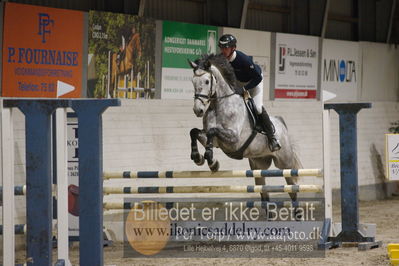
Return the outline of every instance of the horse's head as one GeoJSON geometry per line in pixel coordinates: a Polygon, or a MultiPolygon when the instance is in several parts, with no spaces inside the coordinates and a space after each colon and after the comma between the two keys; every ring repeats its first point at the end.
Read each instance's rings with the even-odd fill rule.
{"type": "Polygon", "coordinates": [[[192,81],[194,88],[194,105],[193,110],[197,117],[202,117],[205,113],[209,107],[211,100],[215,93],[214,86],[216,82],[215,76],[211,73],[211,65],[208,61],[204,63],[197,60],[193,62],[189,60],[189,64],[193,69],[194,75],[192,81]]]}

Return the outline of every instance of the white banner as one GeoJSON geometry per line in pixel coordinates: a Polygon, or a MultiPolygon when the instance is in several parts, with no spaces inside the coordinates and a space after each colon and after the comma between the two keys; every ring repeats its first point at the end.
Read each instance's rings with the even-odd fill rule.
{"type": "Polygon", "coordinates": [[[331,40],[324,39],[323,42],[323,50],[321,66],[321,73],[322,89],[330,93],[335,94],[335,98],[331,100],[335,102],[351,102],[358,101],[358,94],[361,76],[360,77],[361,69],[361,60],[359,48],[359,43],[355,42],[331,40]]]}
{"type": "Polygon", "coordinates": [[[78,120],[75,113],[68,113],[67,124],[67,142],[68,164],[68,179],[69,183],[68,190],[68,201],[69,223],[69,236],[79,236],[79,170],[78,141],[78,120]]]}
{"type": "Polygon", "coordinates": [[[316,99],[317,91],[317,81],[318,59],[319,48],[318,41],[318,37],[313,37],[278,33],[276,35],[275,60],[275,75],[274,94],[276,99],[281,98],[291,98],[316,99]]]}
{"type": "Polygon", "coordinates": [[[399,180],[399,134],[386,134],[386,160],[387,178],[390,180],[399,180]]]}
{"type": "Polygon", "coordinates": [[[162,94],[161,99],[194,99],[194,88],[192,83],[193,71],[192,69],[174,68],[168,68],[164,67],[162,70],[162,94]]]}

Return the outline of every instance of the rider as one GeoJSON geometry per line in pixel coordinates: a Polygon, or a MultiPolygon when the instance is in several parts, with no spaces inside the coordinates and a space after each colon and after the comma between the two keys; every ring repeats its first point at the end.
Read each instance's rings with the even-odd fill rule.
{"type": "Polygon", "coordinates": [[[123,59],[126,55],[126,47],[130,45],[132,53],[131,64],[137,64],[138,60],[141,56],[142,52],[141,47],[140,36],[138,32],[137,31],[135,26],[132,26],[131,31],[131,33],[127,39],[127,42],[125,42],[125,38],[126,37],[122,36],[122,45],[120,46],[118,51],[116,60],[118,65],[123,59]]]}
{"type": "MultiPolygon", "coordinates": [[[[218,45],[223,55],[228,59],[234,70],[237,80],[244,85],[243,88],[249,92],[255,103],[258,115],[261,120],[262,128],[269,140],[269,147],[272,152],[280,150],[281,147],[279,142],[275,136],[275,129],[263,105],[263,77],[261,69],[257,64],[253,63],[253,59],[240,51],[236,50],[237,39],[232,35],[226,34],[220,37],[218,45]]],[[[240,93],[240,94],[244,93],[242,87],[240,93]]]]}

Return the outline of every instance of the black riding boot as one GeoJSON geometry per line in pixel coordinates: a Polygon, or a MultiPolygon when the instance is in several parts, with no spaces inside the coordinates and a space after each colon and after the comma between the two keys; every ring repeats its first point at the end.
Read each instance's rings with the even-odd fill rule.
{"type": "Polygon", "coordinates": [[[265,132],[269,142],[269,147],[272,152],[274,152],[280,150],[281,148],[279,141],[276,139],[275,134],[275,130],[274,126],[271,121],[264,107],[262,107],[262,112],[259,116],[261,119],[262,128],[265,132]]]}

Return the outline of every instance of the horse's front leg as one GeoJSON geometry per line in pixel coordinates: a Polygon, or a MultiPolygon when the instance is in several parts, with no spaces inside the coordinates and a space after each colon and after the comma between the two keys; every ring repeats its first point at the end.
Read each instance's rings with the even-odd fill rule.
{"type": "Polygon", "coordinates": [[[219,167],[220,166],[218,161],[217,160],[213,158],[213,144],[214,138],[217,134],[217,128],[210,128],[206,133],[207,140],[205,148],[205,152],[204,156],[208,163],[208,165],[211,171],[214,172],[218,171],[219,167]]]}
{"type": "Polygon", "coordinates": [[[217,160],[213,158],[213,146],[214,138],[217,137],[219,142],[221,142],[229,145],[233,145],[238,142],[238,136],[232,130],[226,129],[217,128],[215,127],[216,128],[211,128],[206,132],[207,142],[205,148],[206,150],[204,156],[208,163],[210,170],[214,172],[218,171],[219,167],[220,166],[218,161],[217,160]]]}
{"type": "Polygon", "coordinates": [[[191,158],[196,164],[200,166],[204,164],[205,160],[203,155],[199,153],[198,149],[197,140],[199,140],[201,136],[202,137],[206,137],[204,131],[197,128],[193,128],[190,132],[191,144],[191,158]]]}

